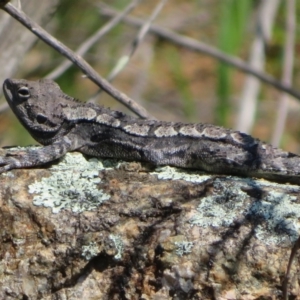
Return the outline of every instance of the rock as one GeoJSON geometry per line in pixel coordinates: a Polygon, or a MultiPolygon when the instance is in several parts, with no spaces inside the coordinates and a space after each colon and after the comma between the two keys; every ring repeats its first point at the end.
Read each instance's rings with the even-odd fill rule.
{"type": "MultiPolygon", "coordinates": [[[[0,175],[0,220],[1,232],[0,255],[0,299],[206,299],[279,299],[282,295],[282,285],[292,247],[299,235],[300,204],[299,199],[300,186],[272,183],[267,181],[229,176],[211,175],[168,167],[152,169],[144,165],[106,160],[88,159],[77,153],[66,154],[62,161],[44,169],[28,169],[16,170],[0,175]]],[[[291,268],[289,284],[289,297],[296,296],[299,291],[297,263],[293,263],[291,268]]]]}

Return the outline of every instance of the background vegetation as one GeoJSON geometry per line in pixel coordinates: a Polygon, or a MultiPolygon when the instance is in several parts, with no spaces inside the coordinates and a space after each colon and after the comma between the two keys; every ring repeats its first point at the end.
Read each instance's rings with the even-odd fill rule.
{"type": "MultiPolygon", "coordinates": [[[[211,57],[175,44],[157,35],[149,32],[136,50],[129,63],[116,78],[113,82],[114,86],[137,101],[158,119],[168,121],[196,122],[211,123],[237,129],[242,109],[241,104],[247,75],[211,57]]],[[[195,0],[191,1],[177,0],[167,2],[153,23],[163,28],[169,29],[183,36],[187,36],[215,47],[231,55],[239,57],[246,61],[250,61],[254,40],[261,34],[259,18],[264,0],[195,0]]],[[[107,1],[62,0],[56,12],[46,28],[56,37],[73,50],[77,49],[85,40],[108,22],[110,18],[107,13],[107,6],[121,12],[130,1],[121,0],[107,1]]],[[[107,76],[122,56],[129,53],[139,29],[125,22],[121,22],[93,46],[84,57],[103,77],[107,76]]],[[[270,32],[270,37],[263,36],[263,57],[262,70],[281,80],[284,67],[285,42],[289,29],[286,24],[288,17],[287,7],[289,0],[279,2],[270,32]]],[[[254,121],[249,131],[254,136],[266,141],[271,141],[275,125],[281,95],[280,91],[263,83],[254,100],[257,105],[253,115],[254,121]]],[[[65,59],[57,52],[39,40],[26,55],[14,77],[34,80],[45,76],[65,59]]],[[[82,72],[73,65],[56,80],[65,92],[84,101],[93,96],[98,90],[97,86],[89,80],[82,77],[82,72]]],[[[19,124],[11,112],[5,110],[0,115],[0,146],[36,144],[29,135],[19,124]]],[[[300,153],[299,99],[290,99],[287,120],[281,146],[290,151],[300,153]]],[[[293,34],[296,40],[290,47],[295,50],[291,86],[299,87],[300,78],[299,69],[299,26],[297,22],[293,34]]],[[[146,21],[159,1],[143,1],[129,14],[146,21]]],[[[97,103],[130,113],[126,108],[102,92],[97,103]]],[[[292,16],[297,20],[300,10],[298,2],[292,16]]],[[[269,16],[268,10],[262,17],[267,20],[269,16]]]]}

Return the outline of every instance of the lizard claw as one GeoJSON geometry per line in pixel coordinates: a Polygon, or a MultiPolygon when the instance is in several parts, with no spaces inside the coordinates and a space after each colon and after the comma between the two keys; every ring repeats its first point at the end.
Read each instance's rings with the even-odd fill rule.
{"type": "Polygon", "coordinates": [[[22,158],[21,152],[9,152],[4,155],[6,156],[0,157],[0,174],[15,168],[19,168],[23,165],[22,164],[21,162],[25,159],[22,158]]]}

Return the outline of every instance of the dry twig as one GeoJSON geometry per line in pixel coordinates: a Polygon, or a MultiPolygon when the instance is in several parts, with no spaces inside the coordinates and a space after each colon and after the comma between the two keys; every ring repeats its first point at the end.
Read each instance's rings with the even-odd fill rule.
{"type": "Polygon", "coordinates": [[[123,104],[142,118],[148,118],[152,117],[147,111],[133,100],[124,94],[120,92],[104,79],[84,60],[78,55],[59,41],[52,36],[46,31],[33,21],[24,13],[13,6],[13,5],[9,3],[2,7],[1,8],[26,27],[46,43],[52,47],[61,54],[70,60],[86,74],[93,82],[104,90],[110,95],[117,100],[123,104]]]}
{"type": "MultiPolygon", "coordinates": [[[[129,62],[131,58],[143,40],[149,29],[154,20],[157,16],[165,4],[167,0],[161,0],[155,8],[153,12],[150,16],[148,20],[143,24],[132,44],[129,54],[125,55],[122,56],[117,62],[115,66],[110,73],[107,78],[108,81],[111,82],[115,79],[118,74],[124,69],[129,62]]],[[[89,100],[89,102],[95,102],[96,97],[100,94],[102,90],[99,90],[89,100]]]]}
{"type": "Polygon", "coordinates": [[[288,300],[288,286],[289,276],[292,264],[293,261],[297,252],[300,247],[300,236],[295,243],[292,249],[289,260],[286,273],[285,276],[282,286],[283,292],[283,298],[284,300],[288,300]]]}
{"type": "MultiPolygon", "coordinates": [[[[268,74],[258,71],[251,67],[245,62],[239,58],[228,55],[217,49],[204,43],[200,42],[189,37],[182,36],[170,30],[161,27],[156,25],[151,25],[150,32],[171,42],[175,44],[186,48],[192,51],[199,52],[203,53],[215,58],[236,68],[239,70],[252,75],[256,77],[262,81],[300,100],[300,92],[294,89],[290,86],[277,80],[268,74]]],[[[122,20],[127,24],[138,27],[144,22],[138,18],[130,17],[126,17],[122,20]]],[[[114,16],[117,12],[114,10],[106,7],[105,10],[102,6],[101,14],[108,16],[114,16]]]]}
{"type": "MultiPolygon", "coordinates": [[[[97,42],[104,36],[112,29],[121,22],[121,20],[139,4],[139,3],[144,0],[134,0],[120,13],[118,14],[108,22],[101,28],[95,33],[91,36],[83,43],[82,43],[76,51],[76,54],[82,56],[97,42]]],[[[57,78],[63,74],[71,65],[72,67],[72,62],[69,60],[67,60],[57,67],[50,73],[45,77],[53,80],[57,78]]]]}

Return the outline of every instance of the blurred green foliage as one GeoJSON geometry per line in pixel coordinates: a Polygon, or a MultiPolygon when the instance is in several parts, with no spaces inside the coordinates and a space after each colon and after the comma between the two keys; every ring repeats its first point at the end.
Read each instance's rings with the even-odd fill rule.
{"type": "Polygon", "coordinates": [[[167,59],[168,65],[170,69],[174,83],[177,89],[182,106],[183,113],[186,118],[189,122],[195,121],[196,112],[195,109],[195,105],[194,101],[195,101],[191,88],[190,82],[187,75],[185,73],[185,68],[184,63],[181,58],[181,56],[177,48],[173,47],[166,47],[165,52],[165,56],[167,59]]]}
{"type": "MultiPolygon", "coordinates": [[[[219,37],[219,48],[226,53],[233,55],[238,55],[245,42],[245,34],[249,21],[253,0],[247,0],[239,1],[233,0],[222,0],[221,9],[219,37]]],[[[231,110],[230,105],[230,98],[232,94],[232,82],[233,78],[232,73],[232,68],[221,62],[218,67],[217,80],[217,102],[215,120],[220,125],[228,126],[228,119],[231,110]]]]}
{"type": "MultiPolygon", "coordinates": [[[[149,33],[128,65],[119,75],[113,83],[116,88],[134,98],[159,119],[168,121],[197,122],[207,122],[230,127],[234,124],[238,96],[242,87],[241,73],[210,57],[173,45],[170,42],[149,33]]],[[[257,11],[259,0],[197,0],[191,1],[177,0],[169,1],[155,21],[160,26],[216,47],[229,54],[238,56],[246,60],[253,37],[254,17],[257,11]]],[[[101,14],[98,1],[63,0],[48,27],[53,35],[75,51],[84,41],[108,21],[108,17],[101,14]]],[[[84,58],[105,78],[122,55],[126,54],[139,29],[121,22],[102,39],[88,51],[84,58]]],[[[65,59],[48,46],[39,41],[27,55],[16,76],[31,79],[41,78],[50,72],[65,59]]],[[[276,18],[272,41],[266,46],[267,70],[280,78],[282,69],[281,63],[282,47],[285,36],[285,9],[280,9],[276,18]]],[[[97,91],[97,87],[87,79],[82,78],[82,73],[76,67],[72,67],[56,80],[64,92],[85,101],[97,91]]],[[[274,100],[280,94],[271,87],[263,86],[264,105],[257,115],[258,119],[253,134],[268,141],[276,107],[274,100]]],[[[19,126],[11,113],[1,116],[0,132],[0,145],[15,144],[23,145],[34,143],[26,131],[19,126]]],[[[150,15],[158,1],[143,1],[131,14],[145,21],[150,15]]],[[[295,134],[293,139],[284,139],[292,151],[298,142],[297,114],[291,114],[288,131],[295,134]]],[[[99,103],[112,108],[129,112],[124,107],[102,92],[99,103]]],[[[120,11],[129,4],[129,0],[104,1],[104,3],[120,11]]],[[[297,55],[295,62],[295,87],[299,79],[299,59],[297,55]]],[[[299,30],[298,28],[297,47],[299,48],[299,30]]],[[[297,15],[299,15],[300,8],[297,4],[297,15]]]]}

